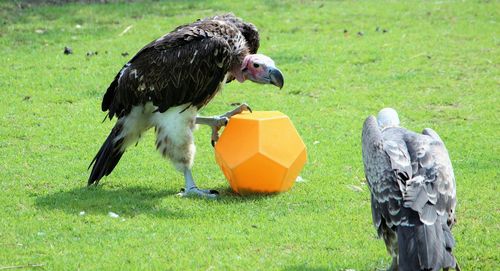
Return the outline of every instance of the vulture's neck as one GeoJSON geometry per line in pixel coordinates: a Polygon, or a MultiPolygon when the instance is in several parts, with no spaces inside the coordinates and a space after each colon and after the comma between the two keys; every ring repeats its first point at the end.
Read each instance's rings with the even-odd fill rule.
{"type": "Polygon", "coordinates": [[[240,63],[242,64],[237,64],[233,66],[235,67],[231,69],[230,72],[240,83],[244,82],[247,78],[245,77],[244,72],[247,68],[247,65],[249,61],[250,57],[250,55],[246,55],[240,63]]]}

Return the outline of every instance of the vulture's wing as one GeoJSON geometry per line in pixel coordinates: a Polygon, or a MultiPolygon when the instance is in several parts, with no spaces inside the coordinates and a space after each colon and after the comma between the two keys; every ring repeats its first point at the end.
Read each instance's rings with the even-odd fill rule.
{"type": "Polygon", "coordinates": [[[213,17],[209,17],[208,19],[223,20],[229,22],[237,27],[242,34],[245,38],[250,54],[256,54],[259,48],[260,44],[260,40],[258,31],[255,25],[251,23],[244,21],[240,18],[231,13],[226,13],[228,14],[218,15],[213,17]]]}
{"type": "Polygon", "coordinates": [[[405,140],[412,163],[413,177],[406,182],[403,195],[404,201],[404,214],[408,214],[408,220],[411,227],[398,227],[398,237],[400,244],[400,256],[401,269],[408,267],[413,268],[438,270],[442,268],[455,267],[456,261],[451,252],[455,244],[450,228],[454,222],[455,192],[455,183],[452,166],[446,149],[440,137],[433,130],[426,128],[421,135],[410,131],[405,132],[405,140]],[[411,262],[419,263],[418,265],[408,264],[411,262]]]}
{"type": "Polygon", "coordinates": [[[150,101],[157,106],[159,111],[163,112],[170,107],[188,103],[193,106],[200,107],[206,104],[215,94],[225,77],[233,57],[230,53],[231,49],[226,39],[214,34],[213,30],[218,27],[227,27],[226,32],[228,36],[236,33],[234,27],[220,25],[220,24],[202,21],[180,28],[152,42],[139,51],[122,69],[117,75],[105,94],[102,105],[103,111],[109,110],[110,119],[116,114],[120,116],[129,112],[132,106],[150,101]]]}
{"type": "Polygon", "coordinates": [[[383,220],[389,228],[393,226],[401,224],[401,217],[400,210],[402,203],[402,195],[401,188],[403,181],[411,176],[411,167],[409,157],[404,142],[398,139],[396,134],[390,140],[386,140],[379,128],[375,116],[370,116],[365,121],[362,134],[362,150],[365,173],[371,192],[372,214],[374,224],[381,235],[380,228],[383,220]]]}
{"type": "Polygon", "coordinates": [[[418,212],[421,222],[429,225],[434,223],[439,216],[447,221],[441,221],[451,227],[454,222],[454,211],[456,203],[456,192],[455,179],[452,166],[447,149],[438,134],[430,128],[425,128],[421,135],[410,132],[406,139],[410,154],[412,158],[413,173],[415,177],[407,183],[405,201],[404,205],[418,212]]]}

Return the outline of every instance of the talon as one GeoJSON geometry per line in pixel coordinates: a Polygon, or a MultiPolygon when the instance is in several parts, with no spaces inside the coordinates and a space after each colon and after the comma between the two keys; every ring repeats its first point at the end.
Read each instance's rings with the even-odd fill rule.
{"type": "Polygon", "coordinates": [[[196,187],[192,187],[186,190],[185,188],[181,188],[181,193],[180,191],[177,195],[181,197],[185,197],[196,196],[205,198],[209,198],[214,199],[218,197],[219,193],[218,191],[214,190],[204,190],[200,189],[195,186],[196,187]]]}
{"type": "Polygon", "coordinates": [[[252,113],[252,109],[245,103],[243,103],[231,111],[230,111],[223,115],[224,116],[228,118],[232,117],[233,116],[241,113],[246,110],[252,113]]]}
{"type": "Polygon", "coordinates": [[[219,136],[218,132],[220,128],[218,127],[212,127],[211,143],[213,147],[215,147],[215,143],[218,141],[219,137],[219,136]]]}
{"type": "Polygon", "coordinates": [[[218,141],[219,137],[218,131],[223,127],[228,125],[229,119],[233,116],[241,113],[246,110],[252,113],[252,109],[245,103],[243,103],[231,111],[219,116],[211,117],[197,117],[195,123],[198,124],[203,124],[208,125],[212,127],[211,145],[214,147],[216,142],[218,141]]]}
{"type": "Polygon", "coordinates": [[[251,113],[253,113],[252,108],[251,110],[250,106],[245,103],[244,102],[241,106],[241,107],[245,108],[241,110],[243,111],[244,110],[247,110],[251,113]]]}

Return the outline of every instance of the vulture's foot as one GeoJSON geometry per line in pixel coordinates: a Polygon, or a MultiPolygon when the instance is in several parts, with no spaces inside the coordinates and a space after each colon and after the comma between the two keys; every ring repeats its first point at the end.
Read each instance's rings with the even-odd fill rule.
{"type": "Polygon", "coordinates": [[[239,114],[243,112],[243,111],[247,111],[252,112],[251,108],[245,103],[243,103],[241,104],[231,111],[227,112],[221,116],[223,116],[229,118],[237,114],[239,114]]]}
{"type": "Polygon", "coordinates": [[[215,190],[206,190],[200,189],[196,187],[192,187],[188,189],[182,188],[178,195],[182,197],[193,197],[212,198],[217,198],[219,194],[219,192],[215,190]]]}
{"type": "Polygon", "coordinates": [[[208,125],[212,128],[211,141],[212,146],[216,146],[215,145],[219,138],[219,131],[222,127],[226,126],[228,122],[231,117],[244,111],[248,111],[252,112],[251,108],[245,103],[238,106],[234,109],[225,113],[219,116],[211,117],[196,117],[196,124],[201,124],[208,125]]]}
{"type": "Polygon", "coordinates": [[[185,168],[184,170],[185,184],[185,188],[182,188],[179,194],[178,192],[178,195],[182,197],[187,197],[196,196],[206,198],[217,198],[217,197],[219,193],[215,190],[204,190],[200,189],[197,187],[193,178],[191,170],[189,168],[185,168]]]}

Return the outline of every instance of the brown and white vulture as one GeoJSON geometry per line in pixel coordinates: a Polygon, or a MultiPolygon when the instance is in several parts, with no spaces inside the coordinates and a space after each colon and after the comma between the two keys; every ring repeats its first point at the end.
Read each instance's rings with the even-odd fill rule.
{"type": "Polygon", "coordinates": [[[392,264],[389,270],[436,270],[454,268],[459,270],[458,264],[452,253],[455,243],[451,230],[455,222],[456,190],[455,179],[451,162],[446,147],[437,133],[431,129],[427,128],[420,134],[408,130],[399,126],[400,122],[397,112],[391,108],[385,108],[380,111],[377,118],[370,116],[365,120],[362,133],[362,151],[365,173],[371,194],[372,219],[380,237],[384,239],[388,251],[392,258],[392,264]]]}
{"type": "Polygon", "coordinates": [[[284,82],[282,74],[271,58],[261,54],[256,54],[259,47],[259,35],[255,26],[231,14],[224,15],[211,17],[178,27],[171,32],[151,42],[141,49],[118,73],[104,95],[102,103],[102,110],[107,112],[110,119],[117,117],[116,123],[109,135],[89,166],[93,166],[87,185],[97,184],[102,177],[110,174],[117,164],[128,146],[136,143],[144,132],[154,126],[156,133],[156,148],[165,158],[169,158],[175,167],[184,174],[186,184],[181,195],[194,195],[216,197],[217,191],[197,189],[191,173],[195,151],[193,140],[193,131],[196,124],[204,124],[212,126],[212,142],[218,139],[217,130],[227,123],[228,117],[249,108],[244,104],[232,111],[217,117],[198,117],[198,110],[207,104],[226,83],[235,79],[240,82],[247,80],[263,84],[272,84],[281,88],[284,82]]]}

